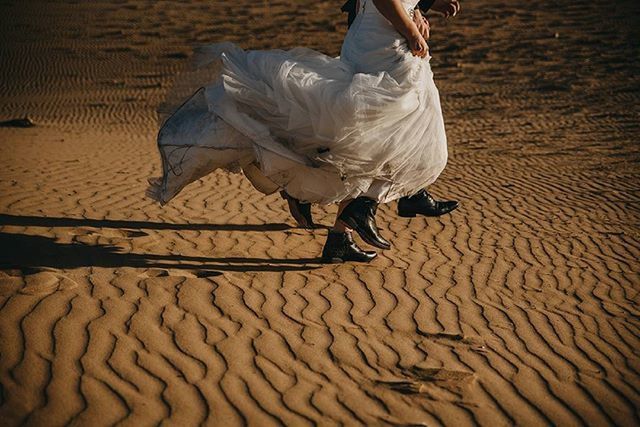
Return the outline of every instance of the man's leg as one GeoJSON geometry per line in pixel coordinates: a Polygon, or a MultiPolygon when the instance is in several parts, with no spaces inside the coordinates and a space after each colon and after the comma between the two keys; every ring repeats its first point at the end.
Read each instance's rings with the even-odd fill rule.
{"type": "Polygon", "coordinates": [[[459,206],[459,202],[454,200],[444,201],[437,201],[424,189],[412,196],[401,198],[398,203],[398,214],[402,217],[414,217],[417,215],[421,215],[429,217],[437,217],[449,213],[454,210],[459,206]]]}
{"type": "Polygon", "coordinates": [[[301,228],[311,229],[315,228],[311,212],[311,204],[302,202],[296,199],[283,190],[280,193],[283,199],[287,201],[290,213],[301,228]]]}
{"type": "Polygon", "coordinates": [[[341,219],[344,211],[354,200],[345,200],[340,203],[335,223],[331,230],[329,231],[325,245],[322,252],[322,258],[324,262],[332,263],[349,261],[364,262],[369,262],[377,256],[376,252],[363,250],[357,246],[352,237],[351,230],[341,219]]]}

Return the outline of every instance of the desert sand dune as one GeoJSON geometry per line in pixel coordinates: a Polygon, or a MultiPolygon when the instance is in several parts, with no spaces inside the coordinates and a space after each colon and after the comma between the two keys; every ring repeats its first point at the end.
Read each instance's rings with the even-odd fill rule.
{"type": "MultiPolygon", "coordinates": [[[[436,195],[461,199],[461,209],[440,219],[399,219],[394,204],[380,208],[379,225],[394,246],[371,264],[323,265],[318,258],[327,231],[297,229],[278,196],[261,196],[242,176],[216,172],[188,187],[163,209],[144,196],[148,177],[159,175],[154,112],[197,44],[230,40],[252,49],[287,48],[301,44],[337,56],[345,29],[339,2],[79,1],[0,2],[0,122],[29,117],[36,127],[0,127],[0,425],[280,425],[640,425],[640,144],[640,43],[640,9],[635,1],[469,1],[455,20],[432,19],[432,64],[441,95],[450,145],[449,167],[432,189],[436,195]]],[[[320,224],[331,224],[336,207],[313,207],[320,224]]]]}

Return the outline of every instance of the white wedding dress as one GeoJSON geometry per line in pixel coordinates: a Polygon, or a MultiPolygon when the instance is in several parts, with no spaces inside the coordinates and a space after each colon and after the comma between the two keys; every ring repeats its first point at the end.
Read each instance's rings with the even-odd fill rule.
{"type": "MultiPolygon", "coordinates": [[[[295,48],[291,50],[245,51],[228,42],[205,47],[196,55],[200,66],[221,64],[200,82],[201,88],[165,120],[158,136],[158,145],[163,163],[163,177],[153,182],[149,193],[164,205],[185,186],[219,168],[237,172],[242,169],[257,188],[267,194],[281,188],[298,200],[325,204],[365,195],[383,203],[411,194],[433,183],[445,167],[447,159],[447,144],[438,92],[434,84],[428,58],[420,58],[412,55],[404,39],[377,9],[371,0],[361,0],[359,12],[345,38],[340,57],[334,58],[306,48],[295,48]]],[[[412,12],[418,0],[402,0],[408,14],[412,12]]]]}

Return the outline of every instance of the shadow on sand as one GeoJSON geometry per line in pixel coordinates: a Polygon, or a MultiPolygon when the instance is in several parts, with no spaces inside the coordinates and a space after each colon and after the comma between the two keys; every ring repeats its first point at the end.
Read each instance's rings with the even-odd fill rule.
{"type": "MultiPolygon", "coordinates": [[[[225,271],[249,272],[254,271],[301,271],[321,268],[321,258],[279,259],[231,257],[223,258],[215,258],[194,256],[124,253],[120,247],[109,245],[92,245],[78,242],[62,243],[48,237],[14,233],[0,232],[0,268],[26,268],[49,267],[59,269],[69,269],[81,267],[126,267],[193,270],[212,273],[206,277],[214,276],[216,272],[225,271]]],[[[243,225],[229,224],[178,224],[138,221],[128,221],[20,216],[0,214],[0,225],[50,227],[89,227],[133,230],[140,235],[146,235],[139,229],[172,230],[199,230],[280,231],[292,228],[285,224],[243,225]]]]}
{"type": "Polygon", "coordinates": [[[18,216],[5,214],[0,214],[0,225],[32,226],[52,228],[55,227],[84,227],[128,229],[170,230],[185,231],[282,231],[294,228],[289,225],[284,223],[262,224],[217,224],[201,223],[179,224],[145,221],[114,220],[104,219],[65,218],[57,217],[18,216]]]}

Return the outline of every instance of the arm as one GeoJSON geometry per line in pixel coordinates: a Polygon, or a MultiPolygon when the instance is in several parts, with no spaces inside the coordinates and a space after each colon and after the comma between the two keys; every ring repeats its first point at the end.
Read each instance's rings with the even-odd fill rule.
{"type": "Polygon", "coordinates": [[[426,42],[430,37],[430,26],[428,20],[422,14],[422,12],[417,7],[414,11],[413,21],[416,25],[419,31],[425,40],[426,42]]]}
{"type": "Polygon", "coordinates": [[[414,55],[424,57],[427,53],[427,46],[425,41],[418,28],[406,11],[399,0],[373,0],[373,2],[380,13],[394,26],[397,31],[407,39],[410,49],[414,55]]]}
{"type": "Polygon", "coordinates": [[[398,32],[406,38],[408,38],[419,31],[399,0],[373,0],[373,2],[382,15],[391,22],[398,32]]]}

